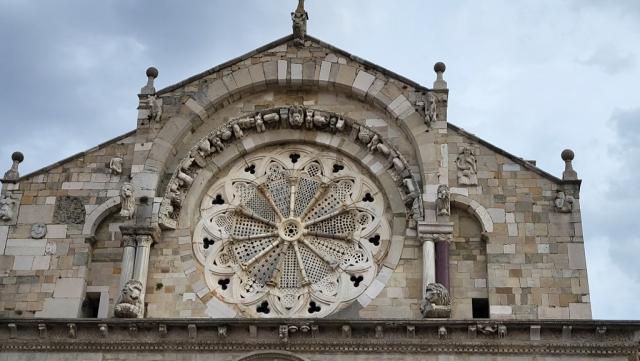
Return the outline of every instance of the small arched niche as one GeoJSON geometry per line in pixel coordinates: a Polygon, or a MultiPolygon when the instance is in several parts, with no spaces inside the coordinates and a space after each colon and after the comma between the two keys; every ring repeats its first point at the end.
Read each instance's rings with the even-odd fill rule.
{"type": "Polygon", "coordinates": [[[450,218],[454,225],[453,236],[449,253],[450,279],[450,292],[452,299],[452,318],[461,319],[483,318],[483,308],[486,301],[486,310],[488,318],[487,262],[486,244],[481,238],[482,226],[475,216],[462,209],[452,206],[450,218]]]}

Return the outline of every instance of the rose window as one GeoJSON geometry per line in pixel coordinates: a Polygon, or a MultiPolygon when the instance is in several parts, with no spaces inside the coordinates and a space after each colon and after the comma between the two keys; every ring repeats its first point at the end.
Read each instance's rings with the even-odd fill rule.
{"type": "Polygon", "coordinates": [[[202,201],[199,221],[194,232],[193,247],[197,259],[204,267],[207,284],[214,296],[234,307],[247,317],[323,317],[344,308],[364,293],[374,280],[389,246],[389,223],[386,217],[384,198],[375,184],[355,162],[318,147],[296,146],[284,150],[280,147],[268,148],[241,159],[213,184],[202,201]]]}

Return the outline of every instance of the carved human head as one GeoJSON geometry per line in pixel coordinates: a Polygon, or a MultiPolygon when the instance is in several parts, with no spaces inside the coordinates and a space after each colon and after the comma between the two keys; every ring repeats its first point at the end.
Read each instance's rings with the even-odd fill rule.
{"type": "Polygon", "coordinates": [[[4,221],[8,221],[12,219],[13,217],[13,209],[16,203],[16,201],[10,196],[6,196],[2,198],[0,198],[0,220],[4,221]]]}

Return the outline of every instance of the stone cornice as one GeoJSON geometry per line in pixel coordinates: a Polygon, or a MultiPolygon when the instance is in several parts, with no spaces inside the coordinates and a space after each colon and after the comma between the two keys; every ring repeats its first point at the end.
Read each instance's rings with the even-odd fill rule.
{"type": "Polygon", "coordinates": [[[354,321],[322,319],[270,320],[236,319],[149,319],[133,320],[111,319],[2,319],[0,323],[0,351],[46,352],[55,351],[99,351],[108,352],[131,351],[220,351],[286,350],[299,352],[390,353],[465,353],[575,355],[635,355],[640,349],[640,321],[589,321],[567,320],[496,321],[462,320],[361,320],[354,321]]]}

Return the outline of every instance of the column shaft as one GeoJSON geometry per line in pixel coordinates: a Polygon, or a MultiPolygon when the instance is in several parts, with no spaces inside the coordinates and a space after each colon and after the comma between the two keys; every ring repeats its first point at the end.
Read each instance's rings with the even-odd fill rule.
{"type": "Polygon", "coordinates": [[[436,263],[436,270],[435,274],[436,282],[442,284],[448,290],[450,286],[449,277],[449,242],[445,241],[440,241],[435,243],[436,263]]]}
{"type": "Polygon", "coordinates": [[[123,254],[121,264],[120,290],[125,286],[126,282],[132,279],[134,271],[134,264],[136,253],[135,241],[133,237],[125,236],[123,254]]]}
{"type": "Polygon", "coordinates": [[[422,245],[423,257],[423,283],[422,292],[424,293],[425,289],[428,284],[436,282],[436,264],[434,242],[431,240],[425,240],[422,245]]]}

